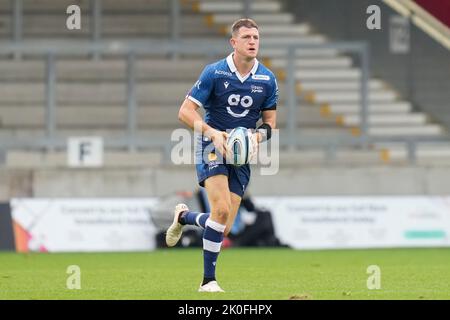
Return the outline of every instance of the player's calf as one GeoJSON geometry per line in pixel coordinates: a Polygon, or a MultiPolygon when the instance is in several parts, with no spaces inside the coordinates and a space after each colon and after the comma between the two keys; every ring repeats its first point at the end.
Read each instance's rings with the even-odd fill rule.
{"type": "Polygon", "coordinates": [[[216,281],[215,275],[216,265],[217,259],[220,252],[221,247],[223,239],[223,234],[226,226],[211,219],[207,219],[205,231],[203,235],[203,245],[204,267],[204,277],[203,281],[201,285],[203,286],[209,283],[209,282],[216,281]]]}

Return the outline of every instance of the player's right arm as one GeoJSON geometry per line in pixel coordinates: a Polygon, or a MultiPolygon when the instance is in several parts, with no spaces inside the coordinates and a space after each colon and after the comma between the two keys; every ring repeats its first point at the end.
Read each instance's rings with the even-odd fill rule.
{"type": "Polygon", "coordinates": [[[204,135],[212,140],[216,149],[224,155],[226,154],[225,143],[227,137],[227,133],[215,129],[208,125],[202,118],[198,111],[198,108],[204,106],[207,102],[214,88],[214,83],[212,73],[214,69],[210,66],[207,66],[203,71],[198,81],[194,85],[186,97],[180,108],[178,115],[178,119],[192,129],[204,135]]]}
{"type": "Polygon", "coordinates": [[[186,98],[182,104],[179,111],[178,115],[178,119],[192,129],[195,130],[211,139],[213,142],[215,147],[222,155],[226,155],[226,144],[225,144],[228,134],[225,132],[220,131],[213,128],[203,121],[202,117],[197,111],[199,107],[196,103],[186,98]]]}

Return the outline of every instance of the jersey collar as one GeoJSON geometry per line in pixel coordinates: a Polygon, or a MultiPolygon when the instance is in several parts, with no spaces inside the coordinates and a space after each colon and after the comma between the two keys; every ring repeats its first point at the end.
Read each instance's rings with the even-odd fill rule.
{"type": "Polygon", "coordinates": [[[253,76],[256,72],[258,68],[259,64],[258,60],[255,57],[255,62],[253,67],[250,72],[246,76],[242,77],[237,70],[233,60],[233,54],[235,53],[231,53],[226,59],[228,66],[229,67],[231,72],[235,73],[237,77],[241,82],[241,83],[245,82],[252,73],[253,76]]]}

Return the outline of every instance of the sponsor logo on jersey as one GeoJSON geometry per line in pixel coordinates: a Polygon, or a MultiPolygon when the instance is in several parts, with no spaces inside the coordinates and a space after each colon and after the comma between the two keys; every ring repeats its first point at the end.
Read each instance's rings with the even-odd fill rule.
{"type": "Polygon", "coordinates": [[[226,81],[225,83],[224,81],[224,87],[227,89],[229,85],[230,84],[226,81]]]}
{"type": "Polygon", "coordinates": [[[262,86],[258,86],[252,85],[251,88],[251,93],[263,93],[263,88],[262,86]]]}
{"type": "Polygon", "coordinates": [[[249,113],[249,109],[253,104],[253,100],[251,96],[243,96],[241,99],[241,96],[237,94],[231,94],[228,99],[229,108],[228,106],[227,108],[227,112],[231,115],[236,118],[240,118],[244,117],[249,113]],[[236,113],[230,108],[233,106],[239,106],[239,105],[246,109],[241,113],[236,113]]]}
{"type": "Polygon", "coordinates": [[[226,71],[220,70],[215,70],[215,74],[229,76],[227,77],[232,77],[232,73],[226,71]]]}
{"type": "Polygon", "coordinates": [[[266,75],[256,75],[256,74],[252,76],[252,79],[257,80],[263,80],[268,81],[270,80],[270,76],[266,75]]]}

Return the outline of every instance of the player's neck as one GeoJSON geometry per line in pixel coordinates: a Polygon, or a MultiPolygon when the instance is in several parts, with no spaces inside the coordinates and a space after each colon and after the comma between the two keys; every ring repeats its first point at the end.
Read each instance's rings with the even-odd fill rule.
{"type": "Polygon", "coordinates": [[[255,63],[256,59],[252,57],[249,61],[246,57],[241,57],[235,53],[233,55],[233,61],[236,67],[237,71],[242,76],[246,76],[252,69],[255,63]]]}

